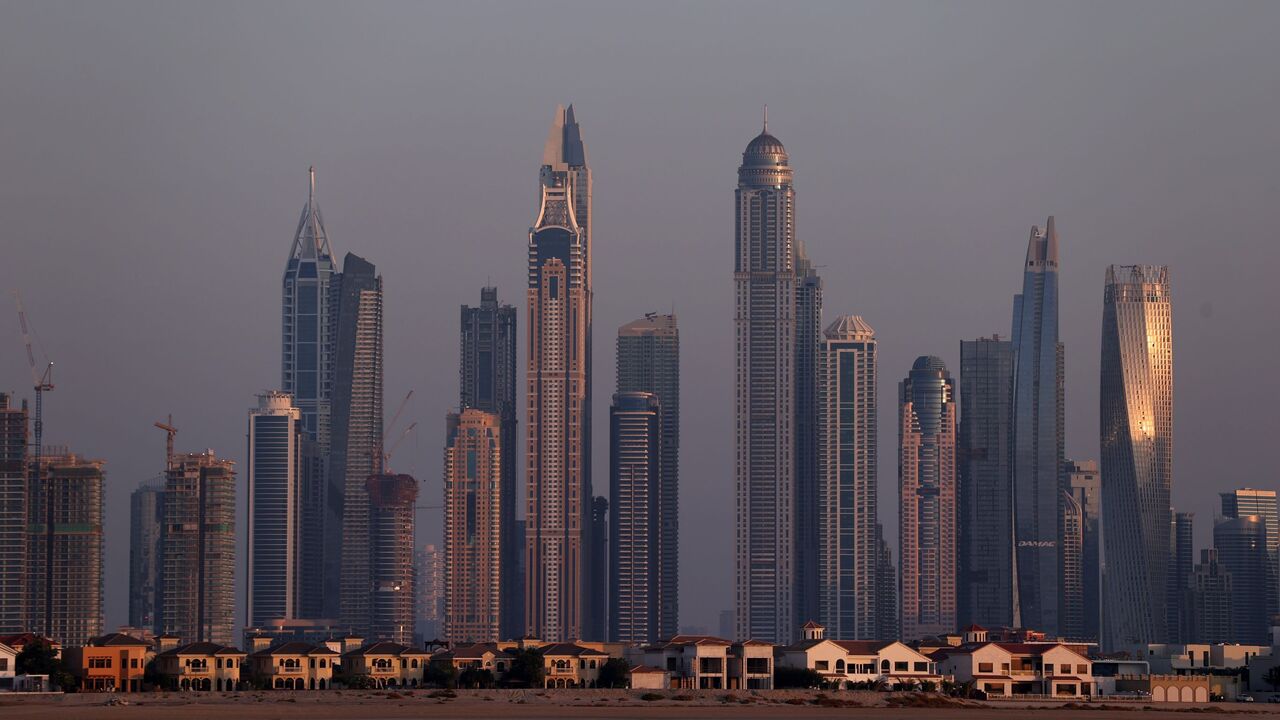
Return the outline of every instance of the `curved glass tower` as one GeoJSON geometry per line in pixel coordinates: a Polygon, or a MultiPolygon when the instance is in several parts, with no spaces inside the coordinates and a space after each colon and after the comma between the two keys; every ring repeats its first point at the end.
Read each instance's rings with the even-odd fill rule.
{"type": "Polygon", "coordinates": [[[1106,571],[1104,648],[1109,650],[1163,642],[1167,640],[1167,568],[1171,551],[1171,492],[1173,441],[1173,368],[1171,302],[1168,268],[1164,266],[1112,266],[1107,269],[1104,297],[1100,383],[1100,441],[1106,571]]]}

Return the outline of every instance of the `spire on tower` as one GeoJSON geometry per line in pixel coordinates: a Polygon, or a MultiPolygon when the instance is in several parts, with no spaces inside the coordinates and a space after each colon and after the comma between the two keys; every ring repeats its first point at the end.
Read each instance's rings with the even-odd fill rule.
{"type": "Polygon", "coordinates": [[[763,128],[762,133],[767,134],[768,132],[768,107],[765,103],[763,113],[763,128]]]}

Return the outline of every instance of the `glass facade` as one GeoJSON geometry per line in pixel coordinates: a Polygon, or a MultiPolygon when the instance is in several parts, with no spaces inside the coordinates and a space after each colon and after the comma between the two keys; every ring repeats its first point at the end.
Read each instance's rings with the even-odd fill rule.
{"type": "Polygon", "coordinates": [[[610,415],[609,594],[609,641],[653,644],[672,636],[660,633],[660,508],[662,455],[661,409],[657,395],[646,392],[619,392],[614,397],[610,415]]]}
{"type": "Polygon", "coordinates": [[[299,412],[288,393],[272,392],[259,396],[259,407],[250,412],[248,436],[248,557],[247,620],[251,627],[263,627],[273,620],[298,618],[300,520],[301,504],[301,445],[303,438],[299,412]]]}

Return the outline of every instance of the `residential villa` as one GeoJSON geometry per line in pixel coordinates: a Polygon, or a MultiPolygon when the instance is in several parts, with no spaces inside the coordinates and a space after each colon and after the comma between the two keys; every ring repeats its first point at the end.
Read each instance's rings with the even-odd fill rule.
{"type": "Polygon", "coordinates": [[[230,691],[238,688],[241,678],[241,668],[247,653],[236,648],[208,642],[198,642],[177,646],[177,635],[161,635],[156,638],[157,652],[154,660],[156,673],[164,679],[167,686],[177,690],[218,691],[230,691]]]}
{"type": "Polygon", "coordinates": [[[802,629],[802,641],[793,645],[776,648],[777,666],[815,671],[830,683],[838,683],[837,687],[844,688],[861,683],[867,688],[881,683],[886,688],[909,684],[917,687],[924,682],[940,683],[943,678],[938,672],[933,659],[899,641],[834,640],[825,638],[825,627],[810,621],[802,629]]]}
{"type": "Polygon", "coordinates": [[[143,640],[120,633],[111,633],[92,639],[84,646],[64,648],[63,659],[69,671],[75,678],[80,690],[135,692],[141,691],[145,669],[151,653],[151,646],[143,640]]]}
{"type": "Polygon", "coordinates": [[[350,683],[352,678],[364,676],[370,678],[376,688],[416,688],[422,683],[430,655],[425,651],[390,641],[379,641],[341,654],[341,678],[344,683],[350,683]]]}
{"type": "Polygon", "coordinates": [[[314,690],[331,688],[336,667],[341,653],[329,647],[298,641],[284,643],[276,647],[266,647],[250,653],[245,660],[249,675],[264,687],[270,689],[314,690]]]}

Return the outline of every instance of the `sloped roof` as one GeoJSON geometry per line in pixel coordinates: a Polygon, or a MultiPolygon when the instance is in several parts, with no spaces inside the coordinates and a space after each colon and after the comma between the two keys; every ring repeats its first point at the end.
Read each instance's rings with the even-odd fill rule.
{"type": "Polygon", "coordinates": [[[718,637],[707,635],[681,635],[672,636],[665,644],[666,646],[675,645],[698,644],[724,645],[728,646],[733,644],[729,641],[718,637]]]}
{"type": "Polygon", "coordinates": [[[631,668],[629,672],[632,674],[656,674],[665,673],[669,671],[652,666],[639,665],[631,668]]]}
{"type": "Polygon", "coordinates": [[[369,655],[418,656],[425,656],[429,654],[425,651],[391,641],[378,641],[343,654],[343,657],[357,657],[369,655]]]}
{"type": "Polygon", "coordinates": [[[496,657],[510,657],[512,653],[498,647],[496,643],[486,642],[461,646],[435,654],[433,657],[464,658],[479,658],[489,652],[496,657]]]}
{"type": "Polygon", "coordinates": [[[885,647],[891,645],[896,641],[870,641],[857,640],[853,641],[832,641],[851,655],[871,655],[876,654],[885,647]]]}
{"type": "Polygon", "coordinates": [[[194,642],[161,652],[158,656],[198,655],[246,655],[246,653],[234,647],[207,642],[194,642]]]}
{"type": "Polygon", "coordinates": [[[89,645],[95,647],[128,646],[137,646],[150,647],[151,643],[123,633],[113,632],[91,639],[89,645]]]}
{"type": "Polygon", "coordinates": [[[252,653],[250,657],[268,657],[280,655],[323,655],[338,656],[338,653],[324,646],[319,646],[300,641],[290,641],[273,648],[269,648],[252,653]]]}
{"type": "Polygon", "coordinates": [[[598,656],[607,657],[608,654],[600,651],[584,647],[571,643],[556,643],[542,648],[538,651],[545,656],[571,656],[575,657],[584,656],[598,656]]]}

